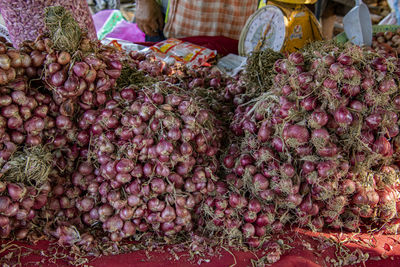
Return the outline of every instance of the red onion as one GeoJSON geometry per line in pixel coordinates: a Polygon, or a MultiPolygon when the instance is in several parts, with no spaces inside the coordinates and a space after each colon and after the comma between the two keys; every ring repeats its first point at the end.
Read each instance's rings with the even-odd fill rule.
{"type": "Polygon", "coordinates": [[[273,233],[278,233],[283,231],[283,225],[280,221],[276,221],[271,225],[271,229],[273,233]]]}
{"type": "Polygon", "coordinates": [[[353,97],[359,94],[360,92],[360,86],[356,85],[343,84],[342,86],[342,90],[346,96],[353,97]]]}
{"type": "Polygon", "coordinates": [[[332,157],[337,155],[338,151],[338,150],[337,146],[333,143],[329,143],[322,147],[317,150],[318,155],[320,155],[322,157],[332,157]]]}
{"type": "Polygon", "coordinates": [[[127,237],[134,235],[136,231],[136,226],[130,221],[125,221],[124,224],[122,231],[124,232],[126,238],[127,237]]]}
{"type": "Polygon", "coordinates": [[[153,198],[149,200],[147,204],[148,205],[148,209],[154,212],[161,212],[165,207],[165,203],[156,198],[153,198]]]}
{"type": "Polygon", "coordinates": [[[157,178],[153,178],[151,182],[151,187],[152,191],[158,194],[162,194],[165,193],[166,187],[166,185],[163,179],[157,178]]]}
{"type": "Polygon", "coordinates": [[[104,222],[106,219],[114,213],[113,209],[109,204],[105,204],[101,206],[100,206],[98,210],[98,213],[100,221],[104,222]]]}
{"type": "Polygon", "coordinates": [[[278,137],[274,137],[272,140],[272,145],[277,152],[283,152],[283,149],[284,145],[282,140],[278,137]]]}
{"type": "Polygon", "coordinates": [[[353,64],[353,60],[352,60],[351,56],[344,54],[342,54],[337,58],[338,62],[339,62],[344,65],[351,65],[353,64]]]}
{"type": "Polygon", "coordinates": [[[288,163],[284,163],[281,167],[281,174],[285,176],[290,178],[294,176],[295,175],[295,171],[294,167],[290,164],[288,163]]]}
{"type": "Polygon", "coordinates": [[[79,77],[85,77],[85,76],[89,69],[89,66],[84,62],[78,62],[74,64],[73,69],[74,74],[79,77]]]}
{"type": "Polygon", "coordinates": [[[361,84],[361,88],[364,90],[370,90],[374,88],[375,81],[374,80],[374,79],[367,77],[365,78],[364,78],[361,84]]]}
{"type": "Polygon", "coordinates": [[[289,55],[288,60],[296,65],[300,65],[304,64],[304,59],[303,54],[302,54],[299,52],[294,52],[289,55]]]}
{"type": "Polygon", "coordinates": [[[4,209],[3,215],[7,216],[8,217],[12,217],[16,216],[17,212],[18,214],[19,206],[17,202],[12,202],[12,204],[11,202],[5,210],[4,209]]]}
{"type": "Polygon", "coordinates": [[[78,209],[79,210],[84,212],[88,212],[93,208],[94,204],[94,200],[90,198],[83,198],[82,200],[77,202],[76,205],[78,209]]]}
{"type": "Polygon", "coordinates": [[[8,217],[1,215],[0,216],[0,227],[2,227],[2,228],[9,224],[10,221],[8,217]]]}
{"type": "Polygon", "coordinates": [[[67,52],[64,51],[60,52],[60,53],[57,58],[57,62],[62,65],[65,65],[69,63],[71,58],[71,55],[67,52]]]}
{"type": "Polygon", "coordinates": [[[341,106],[343,107],[340,107],[335,111],[334,116],[335,120],[339,125],[348,126],[353,122],[353,117],[349,110],[345,107],[341,106]]]}
{"type": "Polygon", "coordinates": [[[387,156],[391,153],[392,149],[392,147],[390,143],[385,137],[381,136],[377,138],[373,145],[373,151],[385,157],[386,156],[387,156]]]}
{"type": "Polygon", "coordinates": [[[241,166],[245,167],[246,166],[253,163],[254,161],[253,157],[247,154],[245,154],[240,158],[240,162],[241,166]]]}
{"type": "Polygon", "coordinates": [[[21,127],[23,123],[23,119],[19,116],[15,117],[12,117],[8,119],[7,123],[7,127],[10,129],[17,129],[21,127]]]}
{"type": "Polygon", "coordinates": [[[328,132],[325,128],[320,128],[322,129],[316,129],[312,131],[311,138],[314,141],[316,141],[320,143],[325,144],[329,141],[330,137],[329,133],[328,132]]]}
{"type": "Polygon", "coordinates": [[[66,130],[71,129],[73,124],[72,124],[71,120],[67,117],[62,115],[58,115],[56,119],[56,126],[61,129],[66,130]]]}
{"type": "Polygon", "coordinates": [[[133,217],[134,213],[134,209],[132,209],[132,208],[128,206],[129,207],[125,207],[120,210],[119,215],[122,220],[127,221],[128,221],[133,217]]]}
{"type": "Polygon", "coordinates": [[[315,109],[317,105],[317,101],[315,97],[308,97],[304,99],[300,102],[301,107],[307,111],[311,111],[315,109]]]}
{"type": "Polygon", "coordinates": [[[298,194],[292,194],[287,197],[287,201],[291,203],[295,206],[297,207],[298,206],[302,203],[302,196],[301,196],[298,194]]]}
{"type": "Polygon", "coordinates": [[[166,141],[161,141],[157,144],[156,149],[158,154],[160,155],[164,155],[166,156],[172,153],[173,149],[173,145],[170,143],[166,141]]]}
{"type": "Polygon", "coordinates": [[[9,206],[10,206],[11,202],[10,198],[6,196],[0,196],[0,212],[2,212],[6,211],[9,206]]]}
{"type": "Polygon", "coordinates": [[[21,200],[24,196],[26,192],[26,189],[16,184],[10,183],[7,186],[8,193],[11,198],[13,201],[17,201],[21,200]]]}
{"type": "Polygon", "coordinates": [[[247,223],[242,226],[242,232],[245,238],[247,238],[251,237],[255,235],[255,228],[251,223],[247,223]]]}
{"type": "Polygon", "coordinates": [[[133,170],[134,166],[133,162],[131,160],[123,158],[124,159],[119,160],[115,167],[117,172],[122,173],[129,173],[133,170]]]}
{"type": "Polygon", "coordinates": [[[259,174],[254,175],[252,182],[253,181],[254,188],[258,191],[262,191],[267,189],[269,185],[269,181],[263,175],[258,173],[259,174]]]}
{"type": "Polygon", "coordinates": [[[255,222],[257,218],[257,214],[255,212],[247,211],[245,213],[244,211],[243,217],[244,221],[248,223],[253,223],[255,222]]]}
{"type": "Polygon", "coordinates": [[[235,193],[231,193],[229,197],[229,205],[234,208],[238,207],[240,203],[240,197],[239,195],[235,193]]]}
{"type": "Polygon", "coordinates": [[[254,199],[253,199],[249,201],[248,207],[249,211],[257,213],[261,211],[261,204],[258,200],[254,199]]]}
{"type": "Polygon", "coordinates": [[[362,112],[365,108],[364,104],[357,100],[353,100],[350,104],[349,106],[350,108],[356,110],[354,111],[362,112]]]}
{"type": "Polygon", "coordinates": [[[115,232],[122,229],[123,227],[124,222],[117,216],[113,216],[105,221],[103,225],[103,228],[109,232],[115,232]]]}
{"type": "Polygon", "coordinates": [[[326,79],[325,79],[323,83],[324,87],[328,88],[329,89],[336,89],[337,87],[337,82],[335,80],[328,78],[326,79]]]}
{"type": "Polygon", "coordinates": [[[284,130],[284,134],[283,135],[286,141],[288,141],[288,139],[295,139],[299,144],[303,144],[308,142],[309,138],[309,134],[308,130],[304,127],[299,125],[290,125],[284,130]]]}
{"type": "Polygon", "coordinates": [[[167,205],[164,210],[163,210],[161,214],[161,218],[163,222],[171,222],[176,219],[176,215],[175,211],[171,206],[167,205]]]}
{"type": "Polygon", "coordinates": [[[383,93],[385,93],[389,91],[393,91],[397,90],[397,86],[395,80],[393,79],[387,79],[389,80],[385,80],[381,82],[380,83],[378,89],[383,93]]]}
{"type": "Polygon", "coordinates": [[[269,140],[271,134],[271,130],[270,129],[267,125],[264,124],[259,128],[258,133],[258,140],[261,142],[265,142],[269,140]]]}
{"type": "Polygon", "coordinates": [[[367,125],[370,129],[377,129],[380,125],[382,121],[382,119],[381,115],[377,113],[374,113],[365,118],[365,121],[367,125]]]}
{"type": "Polygon", "coordinates": [[[26,95],[23,91],[14,91],[11,93],[11,97],[13,101],[13,102],[20,106],[25,106],[27,104],[28,100],[27,96],[26,95]]]}
{"type": "Polygon", "coordinates": [[[0,98],[0,107],[3,107],[11,105],[13,100],[11,97],[12,96],[6,95],[1,95],[0,98]]]}
{"type": "Polygon", "coordinates": [[[330,75],[331,74],[335,76],[339,74],[343,71],[344,67],[341,63],[333,63],[329,68],[330,75]]]}
{"type": "Polygon", "coordinates": [[[281,90],[282,90],[282,94],[286,96],[290,94],[293,90],[291,86],[289,85],[284,85],[281,90]]]}
{"type": "Polygon", "coordinates": [[[1,115],[5,117],[5,118],[9,118],[13,117],[18,116],[19,108],[15,104],[11,104],[11,105],[6,106],[2,108],[1,109],[1,115]]]}
{"type": "Polygon", "coordinates": [[[66,75],[64,71],[63,70],[59,70],[61,71],[58,71],[52,75],[51,76],[50,80],[52,85],[56,87],[58,87],[62,85],[65,81],[66,79],[66,75]]]}
{"type": "Polygon", "coordinates": [[[44,192],[40,193],[35,199],[35,200],[34,204],[32,208],[37,210],[42,208],[47,202],[47,194],[44,194],[44,192]]]}

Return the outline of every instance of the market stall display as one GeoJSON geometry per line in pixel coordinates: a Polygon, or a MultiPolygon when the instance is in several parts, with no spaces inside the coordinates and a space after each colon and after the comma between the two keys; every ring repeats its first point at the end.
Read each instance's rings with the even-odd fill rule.
{"type": "MultiPolygon", "coordinates": [[[[287,264],[294,259],[310,265],[340,266],[361,263],[374,264],[373,260],[398,259],[400,214],[399,123],[400,103],[398,91],[400,67],[397,51],[397,29],[376,34],[372,48],[337,42],[313,42],[300,51],[284,54],[267,49],[252,52],[244,70],[230,77],[213,68],[208,60],[214,59],[214,51],[171,38],[144,51],[127,51],[114,39],[108,46],[90,38],[63,7],[51,7],[44,12],[46,31],[33,41],[23,41],[18,50],[0,42],[0,211],[1,263],[13,264],[35,262],[48,266],[59,264],[86,265],[91,259],[98,267],[116,261],[122,266],[130,265],[120,256],[109,256],[143,249],[152,250],[160,255],[159,259],[146,258],[144,264],[166,261],[183,266],[193,264],[222,265],[219,255],[233,255],[234,262],[257,266],[287,264]],[[39,254],[24,242],[32,242],[42,249],[39,254]],[[174,57],[174,62],[165,61],[166,56],[174,57]],[[303,252],[309,260],[300,257],[303,252]],[[187,262],[178,262],[186,256],[187,262]]],[[[144,250],[129,255],[138,258],[144,250]]]]}

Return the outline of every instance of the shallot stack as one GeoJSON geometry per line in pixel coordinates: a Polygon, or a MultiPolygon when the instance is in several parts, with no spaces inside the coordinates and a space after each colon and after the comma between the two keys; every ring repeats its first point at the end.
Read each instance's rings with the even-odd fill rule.
{"type": "MultiPolygon", "coordinates": [[[[5,43],[0,43],[0,83],[1,87],[0,106],[0,155],[1,193],[2,203],[0,208],[2,237],[9,237],[14,229],[18,238],[25,238],[32,226],[31,221],[44,219],[56,215],[46,212],[48,205],[47,199],[53,188],[60,181],[53,177],[65,176],[63,184],[68,186],[70,175],[75,171],[78,158],[86,158],[88,147],[76,144],[77,120],[80,110],[89,109],[94,104],[98,106],[106,101],[105,93],[113,87],[120,73],[121,65],[119,61],[120,55],[113,49],[103,46],[84,37],[76,44],[79,50],[71,51],[55,50],[51,38],[41,37],[34,42],[26,41],[20,51],[7,47],[5,43]]],[[[68,210],[66,218],[72,214],[79,217],[81,215],[68,210]]],[[[43,225],[37,221],[35,225],[43,225]]]]}
{"type": "Polygon", "coordinates": [[[57,170],[66,166],[68,159],[68,149],[64,148],[65,143],[59,141],[66,139],[68,135],[60,129],[55,130],[58,125],[58,117],[59,107],[55,104],[50,95],[35,88],[30,88],[28,75],[29,71],[33,66],[38,64],[38,60],[30,55],[10,48],[6,48],[2,42],[0,46],[5,48],[6,53],[1,54],[4,61],[1,71],[6,73],[7,79],[2,83],[0,101],[0,158],[1,188],[0,192],[1,204],[0,212],[1,218],[1,238],[8,238],[13,231],[18,239],[22,239],[26,237],[29,231],[33,227],[31,223],[46,203],[48,194],[51,190],[48,176],[52,168],[57,170]],[[65,136],[61,140],[57,133],[61,133],[65,136]]]}
{"type": "MultiPolygon", "coordinates": [[[[238,145],[233,144],[224,157],[223,162],[228,172],[227,181],[231,189],[238,193],[236,199],[246,196],[259,202],[264,209],[268,208],[269,215],[264,226],[268,232],[275,232],[284,225],[293,224],[318,230],[325,227],[352,231],[382,227],[388,232],[397,232],[399,216],[399,169],[396,164],[398,160],[399,136],[398,116],[400,111],[398,90],[399,82],[399,62],[396,57],[382,56],[369,50],[354,46],[340,47],[326,43],[316,49],[293,53],[283,60],[278,60],[275,65],[274,85],[271,92],[266,93],[244,105],[237,107],[231,129],[241,139],[238,145]]],[[[261,209],[254,211],[248,207],[240,211],[236,210],[238,220],[234,228],[240,230],[243,236],[252,242],[261,238],[264,231],[257,228],[261,209]]],[[[224,204],[222,208],[206,202],[206,208],[213,207],[213,215],[227,210],[224,204]]],[[[221,216],[222,222],[213,223],[226,229],[230,221],[226,216],[221,216]]],[[[232,199],[229,193],[224,199],[232,199]]]]}
{"type": "Polygon", "coordinates": [[[32,222],[46,203],[50,187],[49,182],[40,186],[27,186],[22,183],[17,183],[2,181],[0,184],[0,238],[7,238],[11,237],[11,233],[14,233],[17,239],[24,239],[27,237],[29,230],[33,227],[32,222]]]}
{"type": "Polygon", "coordinates": [[[136,231],[143,232],[152,231],[160,235],[175,236],[183,230],[187,232],[193,230],[196,226],[195,215],[200,203],[206,195],[214,190],[214,182],[219,164],[216,157],[222,135],[220,124],[209,109],[197,99],[179,90],[161,82],[159,91],[154,91],[146,88],[136,91],[128,87],[115,94],[113,100],[108,101],[103,109],[85,111],[79,121],[78,142],[83,145],[90,145],[88,157],[94,159],[93,165],[98,164],[96,169],[90,165],[82,163],[72,177],[72,183],[85,193],[75,204],[83,214],[84,222],[89,225],[101,221],[104,231],[109,232],[114,242],[133,235],[136,231]]]}
{"type": "Polygon", "coordinates": [[[112,48],[103,46],[98,42],[93,42],[86,38],[82,39],[78,50],[73,53],[53,49],[51,38],[40,37],[36,42],[30,43],[26,42],[23,50],[29,53],[38,62],[27,73],[29,77],[34,78],[38,76],[44,80],[46,88],[52,92],[54,101],[61,106],[65,106],[64,113],[69,113],[70,116],[74,114],[77,108],[87,109],[104,104],[106,101],[106,95],[116,84],[116,79],[118,79],[121,73],[122,65],[120,61],[121,54],[112,48]]]}

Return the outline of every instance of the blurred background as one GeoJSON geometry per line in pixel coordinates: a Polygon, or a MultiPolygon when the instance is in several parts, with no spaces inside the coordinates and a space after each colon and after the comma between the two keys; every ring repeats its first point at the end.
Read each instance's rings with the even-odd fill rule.
{"type": "MultiPolygon", "coordinates": [[[[354,6],[355,2],[354,0],[321,0],[316,4],[308,7],[315,12],[316,16],[322,24],[323,28],[323,34],[325,38],[330,39],[343,31],[343,16],[354,6]]],[[[87,0],[90,9],[93,15],[104,10],[120,10],[124,18],[129,22],[135,22],[135,13],[136,5],[135,0],[87,0]]],[[[364,0],[363,2],[368,5],[370,11],[373,24],[377,24],[389,14],[391,10],[387,0],[364,0]]],[[[0,25],[4,26],[4,21],[0,14],[0,25]]]]}

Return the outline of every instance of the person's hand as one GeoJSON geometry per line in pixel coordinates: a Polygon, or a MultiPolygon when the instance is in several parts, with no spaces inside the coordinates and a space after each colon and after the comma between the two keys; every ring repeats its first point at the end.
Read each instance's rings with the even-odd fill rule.
{"type": "Polygon", "coordinates": [[[137,0],[136,17],[136,21],[137,25],[146,35],[151,36],[157,36],[163,28],[164,24],[161,8],[154,0],[137,0]]]}

